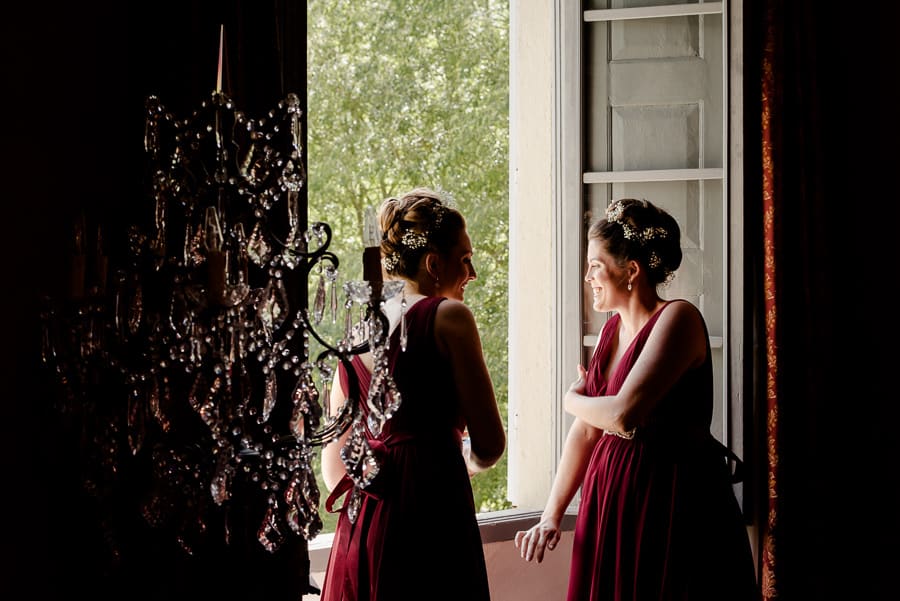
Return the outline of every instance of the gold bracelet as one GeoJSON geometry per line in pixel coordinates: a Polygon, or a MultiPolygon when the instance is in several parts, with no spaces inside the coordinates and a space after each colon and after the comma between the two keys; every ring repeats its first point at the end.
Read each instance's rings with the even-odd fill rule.
{"type": "Polygon", "coordinates": [[[607,430],[604,432],[617,436],[621,438],[630,440],[634,438],[636,433],[637,428],[636,427],[623,433],[615,431],[607,430]]]}

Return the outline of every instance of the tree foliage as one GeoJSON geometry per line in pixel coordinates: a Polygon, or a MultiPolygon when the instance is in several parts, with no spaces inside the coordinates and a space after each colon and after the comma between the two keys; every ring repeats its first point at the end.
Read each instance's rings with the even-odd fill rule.
{"type": "MultiPolygon", "coordinates": [[[[508,0],[309,0],[307,40],[308,110],[309,221],[327,221],[335,232],[332,248],[341,260],[341,279],[361,279],[361,235],[364,210],[420,184],[445,191],[466,217],[475,250],[474,262],[479,278],[468,287],[467,300],[479,324],[485,355],[504,417],[507,403],[508,162],[508,0]]],[[[506,497],[506,457],[497,467],[473,478],[477,507],[484,511],[510,507],[506,497]]]]}

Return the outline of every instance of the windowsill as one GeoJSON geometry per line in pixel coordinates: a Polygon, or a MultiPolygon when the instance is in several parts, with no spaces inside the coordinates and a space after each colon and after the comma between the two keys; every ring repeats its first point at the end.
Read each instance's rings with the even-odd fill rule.
{"type": "MultiPolygon", "coordinates": [[[[517,531],[529,528],[538,521],[542,512],[538,510],[509,509],[500,511],[481,513],[477,515],[482,541],[485,545],[498,542],[512,541],[517,531]]],[[[308,545],[310,560],[310,569],[312,573],[325,572],[334,534],[327,533],[317,535],[308,545]]],[[[571,508],[565,514],[562,524],[562,531],[569,531],[574,530],[576,514],[575,509],[571,508]]]]}

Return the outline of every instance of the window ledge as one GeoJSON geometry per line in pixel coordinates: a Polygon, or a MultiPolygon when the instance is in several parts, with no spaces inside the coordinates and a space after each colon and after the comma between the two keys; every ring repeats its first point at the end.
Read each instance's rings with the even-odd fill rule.
{"type": "MultiPolygon", "coordinates": [[[[487,544],[513,540],[516,532],[520,530],[524,530],[535,524],[540,518],[542,511],[532,510],[509,509],[500,511],[481,513],[477,515],[477,519],[483,544],[487,544]]],[[[331,549],[334,533],[318,534],[308,545],[310,560],[310,571],[314,573],[326,571],[328,557],[331,549]]],[[[570,531],[574,529],[576,514],[575,509],[570,509],[564,516],[562,523],[562,531],[570,531]]]]}

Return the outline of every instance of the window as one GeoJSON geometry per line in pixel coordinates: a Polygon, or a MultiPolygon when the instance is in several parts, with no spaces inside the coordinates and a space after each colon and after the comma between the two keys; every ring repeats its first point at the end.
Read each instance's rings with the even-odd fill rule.
{"type": "MultiPolygon", "coordinates": [[[[487,542],[498,541],[533,519],[546,502],[569,423],[562,406],[562,396],[575,374],[575,364],[587,360],[604,317],[592,314],[583,297],[583,213],[602,210],[610,199],[626,196],[646,197],[673,212],[683,229],[686,260],[665,296],[683,296],[697,303],[706,318],[715,350],[717,404],[713,433],[742,456],[742,371],[742,197],[741,156],[741,1],[675,3],[636,1],[509,0],[509,397],[508,497],[517,509],[481,517],[487,542]]],[[[327,546],[327,539],[313,544],[314,560],[317,546],[327,546]]]]}

